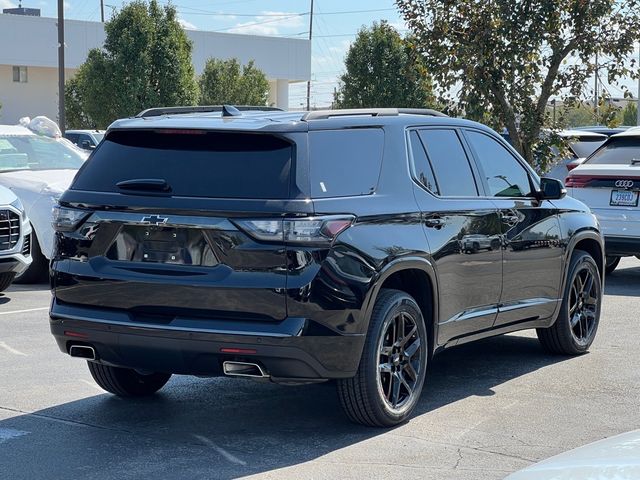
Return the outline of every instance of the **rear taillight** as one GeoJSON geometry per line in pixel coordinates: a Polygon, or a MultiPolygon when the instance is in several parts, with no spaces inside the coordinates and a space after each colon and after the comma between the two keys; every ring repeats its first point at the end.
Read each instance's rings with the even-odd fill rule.
{"type": "Polygon", "coordinates": [[[326,216],[290,219],[268,219],[234,220],[235,224],[241,229],[254,238],[263,241],[318,245],[328,245],[332,243],[336,236],[352,225],[355,218],[349,214],[344,216],[326,216]]]}
{"type": "Polygon", "coordinates": [[[53,219],[52,224],[54,230],[65,232],[75,230],[82,220],[83,220],[91,213],[84,210],[80,210],[57,205],[52,208],[53,219]]]}
{"type": "Polygon", "coordinates": [[[565,186],[571,188],[583,188],[594,178],[586,175],[571,175],[566,178],[565,186]]]}
{"type": "Polygon", "coordinates": [[[581,163],[582,162],[577,163],[573,161],[566,164],[566,166],[567,170],[570,171],[574,169],[580,165],[581,163]]]}

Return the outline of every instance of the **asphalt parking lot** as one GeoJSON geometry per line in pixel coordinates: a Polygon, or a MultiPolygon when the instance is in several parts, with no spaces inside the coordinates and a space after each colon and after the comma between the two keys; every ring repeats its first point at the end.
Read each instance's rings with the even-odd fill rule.
{"type": "Polygon", "coordinates": [[[552,357],[542,352],[533,332],[504,336],[449,350],[435,358],[415,418],[392,430],[372,429],[350,424],[342,415],[332,384],[297,387],[286,387],[227,378],[205,379],[175,376],[159,394],[151,399],[128,401],[104,393],[94,384],[83,361],[61,355],[48,331],[47,307],[50,296],[45,286],[32,287],[14,286],[0,296],[0,479],[80,478],[85,479],[183,478],[187,479],[250,478],[332,479],[339,478],[501,479],[509,473],[560,452],[609,436],[640,427],[638,400],[640,372],[638,313],[640,309],[640,261],[625,258],[616,272],[608,278],[600,330],[590,353],[578,358],[552,357]]]}

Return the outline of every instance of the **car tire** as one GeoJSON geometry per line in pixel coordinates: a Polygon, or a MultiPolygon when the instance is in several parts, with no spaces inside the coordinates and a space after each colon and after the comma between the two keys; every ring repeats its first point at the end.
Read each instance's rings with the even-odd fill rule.
{"type": "Polygon", "coordinates": [[[14,283],[19,284],[27,284],[44,283],[48,281],[48,276],[49,262],[42,252],[36,235],[34,230],[32,230],[31,237],[31,252],[32,262],[26,270],[15,277],[14,283]]]}
{"type": "Polygon", "coordinates": [[[159,390],[167,383],[172,374],[160,373],[153,373],[146,375],[141,374],[132,369],[123,368],[105,365],[90,361],[87,362],[91,374],[96,383],[106,391],[121,397],[139,397],[152,395],[159,390]]]}
{"type": "Polygon", "coordinates": [[[422,313],[416,301],[407,293],[397,290],[383,289],[378,296],[370,319],[368,331],[359,367],[355,377],[337,380],[337,390],[341,405],[348,418],[353,422],[374,427],[391,427],[404,421],[410,416],[419,399],[425,380],[429,350],[428,337],[422,313]]]}
{"type": "Polygon", "coordinates": [[[14,279],[15,274],[12,272],[6,272],[0,274],[0,292],[1,292],[7,289],[12,283],[14,279]]]}
{"type": "Polygon", "coordinates": [[[611,274],[616,269],[620,262],[621,258],[622,257],[616,256],[606,256],[605,261],[605,270],[606,274],[611,274]]]}
{"type": "Polygon", "coordinates": [[[540,328],[536,330],[540,342],[545,349],[553,354],[576,355],[586,353],[594,340],[598,327],[601,307],[602,291],[601,278],[595,260],[586,252],[577,249],[573,254],[570,263],[563,299],[558,316],[552,326],[548,328],[540,328]]]}

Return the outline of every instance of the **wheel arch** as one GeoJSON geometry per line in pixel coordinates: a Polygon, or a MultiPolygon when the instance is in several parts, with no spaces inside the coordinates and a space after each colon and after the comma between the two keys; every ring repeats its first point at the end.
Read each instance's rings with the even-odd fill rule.
{"type": "Polygon", "coordinates": [[[413,257],[400,259],[390,262],[379,274],[364,304],[365,332],[368,331],[369,321],[376,301],[382,288],[392,288],[406,292],[416,300],[422,312],[429,339],[431,353],[435,348],[435,342],[437,338],[438,298],[438,285],[435,270],[432,264],[425,258],[413,257]]]}

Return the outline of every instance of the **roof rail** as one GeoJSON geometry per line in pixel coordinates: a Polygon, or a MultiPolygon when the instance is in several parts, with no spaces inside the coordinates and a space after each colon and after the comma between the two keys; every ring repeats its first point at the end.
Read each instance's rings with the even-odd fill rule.
{"type": "MultiPolygon", "coordinates": [[[[222,112],[224,105],[213,105],[209,106],[188,106],[166,107],[160,107],[147,109],[139,113],[134,117],[138,118],[143,118],[174,114],[204,113],[213,112],[222,112]]],[[[240,111],[283,111],[282,109],[275,107],[261,106],[241,105],[232,107],[240,111]]]]}
{"type": "Polygon", "coordinates": [[[364,108],[360,109],[350,109],[324,110],[312,111],[305,113],[301,119],[303,121],[326,119],[343,116],[371,116],[375,117],[390,116],[397,116],[401,114],[426,115],[427,116],[446,117],[447,115],[432,109],[404,108],[364,108]]]}

